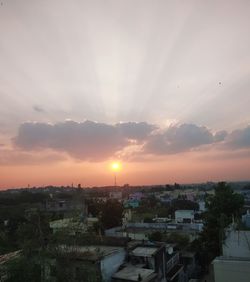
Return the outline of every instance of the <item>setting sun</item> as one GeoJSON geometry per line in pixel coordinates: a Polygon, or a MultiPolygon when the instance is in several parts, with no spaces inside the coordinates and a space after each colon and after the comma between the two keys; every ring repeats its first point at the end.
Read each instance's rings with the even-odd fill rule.
{"type": "Polygon", "coordinates": [[[121,168],[121,164],[117,162],[113,162],[111,165],[112,170],[115,171],[119,171],[121,168]]]}

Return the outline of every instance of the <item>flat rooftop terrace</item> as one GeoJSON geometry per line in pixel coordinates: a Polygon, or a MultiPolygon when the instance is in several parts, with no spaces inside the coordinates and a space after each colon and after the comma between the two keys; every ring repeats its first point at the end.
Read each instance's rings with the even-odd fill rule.
{"type": "Polygon", "coordinates": [[[128,281],[138,281],[138,279],[139,275],[142,279],[142,281],[146,281],[150,278],[151,279],[156,275],[154,272],[154,270],[142,268],[140,268],[133,266],[127,266],[118,272],[113,275],[112,278],[128,281]]]}

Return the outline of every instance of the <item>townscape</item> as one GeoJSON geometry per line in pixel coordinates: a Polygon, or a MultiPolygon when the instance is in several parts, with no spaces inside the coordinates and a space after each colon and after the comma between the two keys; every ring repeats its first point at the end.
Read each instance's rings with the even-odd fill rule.
{"type": "Polygon", "coordinates": [[[250,282],[250,25],[250,0],[0,0],[0,282],[250,282]]]}
{"type": "Polygon", "coordinates": [[[250,182],[224,183],[211,183],[184,185],[164,185],[131,187],[127,184],[122,187],[80,187],[55,187],[51,186],[4,190],[0,192],[0,265],[1,281],[43,281],[128,282],[137,281],[152,282],[223,281],[232,281],[233,277],[242,277],[241,281],[249,281],[250,247],[250,182]]]}

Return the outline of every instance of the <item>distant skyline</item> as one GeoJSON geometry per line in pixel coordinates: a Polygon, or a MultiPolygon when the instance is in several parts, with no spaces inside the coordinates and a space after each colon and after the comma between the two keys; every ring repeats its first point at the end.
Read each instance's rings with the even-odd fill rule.
{"type": "Polygon", "coordinates": [[[0,8],[0,188],[47,185],[68,185],[79,182],[83,186],[112,185],[113,179],[110,163],[117,160],[122,163],[122,169],[117,176],[118,185],[154,184],[203,182],[208,181],[226,181],[249,180],[250,154],[250,34],[250,0],[212,0],[208,1],[192,0],[104,0],[79,1],[53,0],[2,0],[0,8]]]}

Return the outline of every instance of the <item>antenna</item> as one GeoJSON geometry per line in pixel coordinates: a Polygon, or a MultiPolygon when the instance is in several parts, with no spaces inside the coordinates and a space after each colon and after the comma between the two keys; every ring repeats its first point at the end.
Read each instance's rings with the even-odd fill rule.
{"type": "Polygon", "coordinates": [[[116,187],[117,186],[116,173],[115,171],[114,173],[114,186],[116,187]]]}

